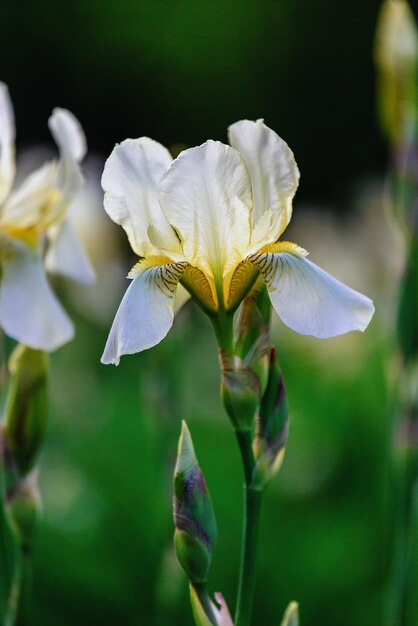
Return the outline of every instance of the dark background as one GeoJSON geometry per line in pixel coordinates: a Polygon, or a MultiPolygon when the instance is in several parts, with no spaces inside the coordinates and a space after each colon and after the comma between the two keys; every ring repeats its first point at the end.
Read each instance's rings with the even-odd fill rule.
{"type": "MultiPolygon", "coordinates": [[[[313,242],[313,256],[319,263],[322,248],[312,237],[325,224],[305,220],[304,206],[313,205],[342,224],[351,214],[358,187],[372,180],[381,183],[387,161],[387,150],[376,121],[375,80],[372,51],[379,0],[177,1],[48,1],[0,0],[0,78],[8,84],[16,112],[18,150],[50,141],[46,121],[54,105],[70,108],[84,125],[90,150],[105,159],[117,141],[145,134],[167,145],[195,145],[209,138],[226,140],[226,126],[240,119],[261,117],[287,141],[294,152],[302,175],[294,209],[300,224],[305,223],[301,246],[313,242]]],[[[191,303],[180,313],[168,338],[154,350],[123,359],[118,369],[98,364],[111,320],[104,327],[80,313],[70,293],[60,291],[79,329],[76,340],[52,356],[50,425],[40,473],[44,507],[35,552],[33,623],[37,626],[129,625],[136,626],[191,626],[186,582],[172,552],[171,478],[181,417],[187,419],[211,490],[219,525],[219,538],[209,588],[222,591],[233,607],[240,536],[241,473],[238,454],[218,396],[219,378],[216,349],[207,321],[191,303]]],[[[393,285],[382,264],[372,265],[367,245],[379,239],[383,211],[378,203],[378,219],[363,232],[364,221],[334,242],[326,229],[320,241],[334,246],[324,266],[359,289],[363,275],[371,277],[367,293],[376,300],[377,314],[367,333],[323,342],[299,336],[278,324],[274,331],[291,405],[291,433],[283,471],[268,491],[263,513],[254,623],[258,626],[277,626],[289,600],[300,600],[303,626],[378,626],[384,622],[391,548],[390,528],[393,512],[388,471],[391,414],[387,381],[392,348],[390,322],[393,305],[381,284],[393,285]]],[[[385,247],[373,261],[391,258],[385,247]]],[[[129,254],[127,242],[122,238],[125,256],[129,254]]]]}
{"type": "Polygon", "coordinates": [[[372,45],[379,0],[319,0],[241,1],[143,0],[118,2],[75,0],[70,2],[2,0],[0,14],[0,63],[2,79],[9,85],[16,110],[19,143],[46,140],[45,121],[54,105],[64,106],[74,111],[85,127],[90,148],[107,155],[115,143],[129,136],[149,135],[167,145],[181,143],[196,145],[210,138],[225,140],[227,126],[238,119],[262,117],[292,146],[303,174],[299,198],[327,202],[345,192],[348,182],[367,173],[381,171],[385,161],[383,145],[376,128],[374,95],[375,83],[372,56],[372,45]]]}

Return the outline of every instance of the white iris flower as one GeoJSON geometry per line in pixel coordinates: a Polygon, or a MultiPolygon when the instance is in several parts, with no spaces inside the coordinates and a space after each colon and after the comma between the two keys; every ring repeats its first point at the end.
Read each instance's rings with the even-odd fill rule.
{"type": "Polygon", "coordinates": [[[83,186],[83,179],[79,164],[86,152],[85,136],[79,123],[72,113],[64,109],[55,109],[48,122],[50,130],[59,148],[60,158],[46,163],[30,175],[17,189],[13,189],[15,173],[15,130],[13,110],[6,85],[0,82],[0,326],[6,334],[31,348],[52,351],[70,340],[74,333],[73,325],[48,283],[45,268],[49,271],[89,284],[94,278],[93,270],[67,217],[67,209],[83,186]]]}
{"type": "Polygon", "coordinates": [[[292,152],[284,141],[261,121],[243,120],[229,127],[230,147],[214,140],[184,151],[173,161],[167,149],[149,138],[129,139],[116,146],[106,163],[102,179],[105,209],[111,218],[125,229],[131,246],[140,258],[128,276],[133,280],[122,301],[112,326],[102,359],[103,363],[118,363],[121,355],[135,353],[154,346],[164,338],[173,323],[175,294],[180,281],[211,317],[235,311],[258,276],[264,278],[274,309],[285,324],[298,333],[324,338],[366,328],[374,312],[373,301],[338,281],[307,259],[307,252],[296,244],[278,240],[291,220],[292,202],[299,182],[299,172],[292,152]]]}

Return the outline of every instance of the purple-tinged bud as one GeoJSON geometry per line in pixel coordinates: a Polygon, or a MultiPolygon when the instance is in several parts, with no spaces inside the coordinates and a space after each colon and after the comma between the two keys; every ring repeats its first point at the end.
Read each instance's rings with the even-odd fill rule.
{"type": "Polygon", "coordinates": [[[260,405],[256,423],[256,436],[254,442],[254,453],[256,461],[252,485],[256,489],[263,489],[278,472],[283,460],[288,432],[288,402],[282,374],[277,361],[275,348],[271,347],[268,383],[260,405]]]}
{"type": "Polygon", "coordinates": [[[173,511],[175,526],[175,544],[178,560],[192,583],[197,584],[206,582],[212,558],[212,554],[217,535],[216,522],[210,497],[203,474],[197,461],[190,433],[185,422],[183,420],[181,435],[179,440],[177,461],[175,469],[173,511]]]}
{"type": "Polygon", "coordinates": [[[245,364],[253,370],[258,377],[260,382],[261,394],[263,391],[267,382],[269,363],[270,335],[271,323],[271,302],[264,281],[258,280],[245,299],[242,304],[239,315],[236,330],[236,340],[235,347],[236,353],[245,364]]]}

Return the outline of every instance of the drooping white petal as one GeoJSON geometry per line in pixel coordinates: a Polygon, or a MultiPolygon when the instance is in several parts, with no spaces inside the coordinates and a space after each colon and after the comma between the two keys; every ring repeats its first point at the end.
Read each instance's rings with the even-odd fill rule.
{"type": "Polygon", "coordinates": [[[282,233],[290,221],[292,210],[292,200],[298,187],[299,173],[293,153],[285,142],[261,120],[254,121],[242,120],[230,126],[228,130],[230,144],[239,151],[244,160],[250,176],[253,195],[253,205],[252,222],[254,229],[252,240],[252,244],[256,246],[274,242],[282,233]],[[268,210],[269,218],[262,218],[268,210]]]}
{"type": "Polygon", "coordinates": [[[67,217],[59,227],[52,227],[49,232],[50,244],[45,259],[45,266],[48,271],[85,284],[93,284],[95,277],[95,272],[69,219],[67,217]]]}
{"type": "Polygon", "coordinates": [[[0,81],[0,205],[9,193],[12,186],[15,174],[15,145],[14,147],[15,133],[14,114],[7,86],[0,81]]]}
{"type": "Polygon", "coordinates": [[[117,365],[122,355],[136,353],[152,347],[160,342],[166,335],[172,326],[174,315],[173,309],[178,282],[187,264],[183,263],[169,263],[162,265],[156,265],[152,260],[148,259],[137,264],[130,274],[132,281],[125,294],[117,312],[107,341],[101,363],[107,364],[112,363],[117,365]]]}
{"type": "Polygon", "coordinates": [[[48,351],[53,351],[72,339],[74,332],[74,327],[52,290],[46,278],[41,257],[35,254],[28,248],[22,246],[20,251],[6,259],[2,263],[2,272],[0,284],[0,325],[6,334],[20,342],[32,348],[48,351]]]}
{"type": "Polygon", "coordinates": [[[300,249],[295,246],[294,252],[262,252],[248,257],[264,277],[274,309],[285,324],[298,333],[323,338],[336,336],[355,330],[364,331],[373,316],[374,306],[370,299],[340,282],[300,254],[300,249]]]}
{"type": "Polygon", "coordinates": [[[210,276],[222,278],[242,260],[248,250],[250,237],[251,187],[247,171],[240,155],[236,150],[219,142],[209,141],[198,147],[186,150],[174,161],[162,178],[159,187],[160,204],[169,223],[175,227],[182,241],[183,252],[187,261],[210,276]]]}
{"type": "Polygon", "coordinates": [[[164,217],[157,199],[157,187],[162,175],[173,159],[167,149],[160,144],[146,137],[136,139],[128,139],[116,146],[106,162],[102,178],[102,187],[105,192],[104,203],[104,208],[113,221],[122,226],[127,233],[131,247],[138,255],[143,257],[153,254],[158,254],[159,250],[149,239],[148,230],[150,226],[164,239],[165,248],[181,253],[181,248],[177,236],[164,217]]]}

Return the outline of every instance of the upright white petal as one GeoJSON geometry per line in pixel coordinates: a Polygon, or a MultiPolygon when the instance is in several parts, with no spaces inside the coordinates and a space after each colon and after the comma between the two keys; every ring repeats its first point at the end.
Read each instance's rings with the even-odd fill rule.
{"type": "Polygon", "coordinates": [[[85,284],[93,284],[95,277],[95,272],[86,254],[73,226],[67,217],[60,226],[50,228],[49,234],[50,244],[45,259],[45,266],[48,271],[85,284]]]}
{"type": "Polygon", "coordinates": [[[48,208],[49,222],[59,224],[64,218],[70,204],[84,186],[84,180],[79,163],[84,158],[87,148],[85,136],[81,125],[75,116],[67,109],[55,108],[48,121],[49,128],[59,149],[60,155],[57,170],[57,177],[55,182],[56,196],[48,208]]]}
{"type": "Polygon", "coordinates": [[[53,351],[72,339],[75,330],[72,323],[54,294],[45,276],[42,259],[38,255],[34,255],[31,250],[22,246],[21,251],[2,261],[2,272],[0,284],[0,325],[6,334],[20,342],[32,348],[48,351],[53,351]]]}
{"type": "Polygon", "coordinates": [[[14,147],[15,133],[14,114],[7,86],[0,81],[0,205],[9,193],[12,186],[15,174],[15,145],[14,147]]]}
{"type": "Polygon", "coordinates": [[[50,220],[49,209],[49,205],[55,201],[57,193],[54,189],[57,178],[57,162],[51,161],[43,165],[29,175],[23,182],[18,189],[14,190],[7,199],[2,209],[0,220],[0,228],[8,230],[17,231],[35,227],[41,230],[47,226],[50,220]]]}
{"type": "Polygon", "coordinates": [[[157,199],[157,186],[163,174],[173,160],[166,147],[146,137],[135,139],[128,139],[116,146],[106,162],[102,178],[102,186],[105,193],[104,202],[104,208],[114,222],[121,225],[127,233],[131,247],[140,256],[146,256],[159,253],[158,241],[151,241],[149,237],[149,228],[158,235],[158,240],[162,239],[164,243],[164,249],[182,253],[177,236],[164,217],[157,199]]]}
{"type": "Polygon", "coordinates": [[[81,125],[77,118],[69,110],[61,108],[55,108],[48,121],[48,125],[61,154],[79,163],[84,157],[87,151],[87,147],[85,135],[81,125]]]}
{"type": "Polygon", "coordinates": [[[122,300],[112,325],[102,358],[102,363],[107,364],[112,363],[117,365],[122,355],[136,353],[152,347],[160,342],[167,334],[173,323],[174,314],[173,310],[178,282],[187,264],[183,263],[168,263],[164,265],[152,265],[153,261],[149,260],[138,263],[129,275],[133,279],[122,300]]]}
{"type": "Polygon", "coordinates": [[[292,200],[296,192],[299,181],[299,173],[293,153],[285,142],[261,120],[254,121],[242,120],[230,126],[228,130],[230,144],[239,151],[244,160],[250,176],[253,195],[253,207],[252,222],[254,230],[252,241],[253,245],[271,243],[278,239],[290,221],[292,212],[292,200]],[[268,211],[268,216],[264,216],[268,211]]]}
{"type": "Polygon", "coordinates": [[[374,308],[372,301],[365,296],[353,290],[337,280],[300,254],[300,249],[295,246],[295,252],[262,252],[248,257],[264,277],[274,309],[285,324],[298,333],[323,338],[336,336],[355,330],[364,331],[373,316],[374,308]]]}
{"type": "Polygon", "coordinates": [[[252,202],[250,181],[242,158],[236,150],[219,142],[209,141],[200,146],[184,151],[172,164],[161,180],[159,187],[160,204],[169,223],[175,227],[182,241],[183,252],[187,261],[212,277],[221,279],[242,260],[248,250],[250,235],[251,204],[252,202]]]}

